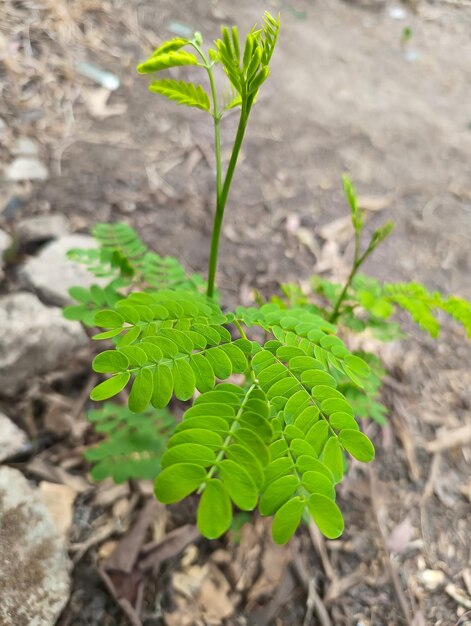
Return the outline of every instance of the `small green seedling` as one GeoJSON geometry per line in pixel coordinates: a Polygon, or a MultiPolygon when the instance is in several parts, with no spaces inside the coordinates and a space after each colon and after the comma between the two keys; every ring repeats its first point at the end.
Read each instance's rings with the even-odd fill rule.
{"type": "MultiPolygon", "coordinates": [[[[440,330],[439,312],[447,313],[464,328],[467,335],[471,338],[471,304],[465,300],[454,296],[445,298],[438,292],[431,293],[422,285],[416,282],[382,284],[376,279],[358,272],[367,259],[392,232],[394,226],[390,220],[373,232],[366,246],[362,245],[364,225],[364,216],[359,207],[355,190],[349,178],[344,175],[343,182],[345,195],[350,208],[354,237],[354,253],[351,271],[344,285],[314,276],[310,279],[311,293],[306,293],[296,284],[281,284],[284,298],[273,297],[272,301],[288,307],[301,306],[306,310],[319,315],[331,323],[336,323],[341,333],[360,333],[368,330],[380,341],[390,341],[403,336],[399,326],[393,319],[399,310],[406,311],[420,328],[436,339],[440,330]]],[[[386,408],[379,400],[381,381],[385,373],[378,358],[371,353],[357,352],[368,364],[371,372],[362,380],[363,386],[362,390],[345,376],[337,375],[337,385],[354,409],[357,417],[372,419],[383,425],[386,421],[386,408]]]]}
{"type": "Polygon", "coordinates": [[[351,182],[343,180],[355,230],[355,251],[353,269],[344,287],[322,281],[314,283],[316,294],[324,296],[330,306],[317,305],[296,286],[284,286],[285,297],[251,308],[223,309],[216,299],[215,283],[221,227],[235,168],[251,111],[267,75],[279,32],[279,20],[266,13],[261,28],[253,28],[242,42],[235,27],[222,29],[222,37],[206,52],[199,32],[191,39],[176,38],[164,43],[138,67],[138,72],[158,77],[150,83],[150,91],[211,114],[214,125],[216,169],[216,199],[207,278],[188,276],[176,258],[163,258],[148,249],[130,227],[122,224],[98,225],[93,231],[99,245],[95,251],[71,251],[71,257],[86,264],[91,272],[109,282],[106,286],[70,290],[77,304],[65,310],[65,316],[102,329],[93,339],[111,341],[111,347],[94,357],[93,370],[106,376],[91,392],[92,401],[105,401],[129,389],[128,408],[109,403],[89,415],[103,433],[110,428],[106,441],[86,455],[97,464],[92,471],[98,479],[110,474],[117,482],[133,476],[156,475],[155,494],[163,504],[172,504],[190,496],[198,498],[197,525],[204,537],[217,539],[231,527],[235,508],[249,512],[258,508],[261,515],[273,517],[272,532],[275,542],[285,543],[292,537],[302,520],[311,517],[325,536],[332,539],[343,533],[344,521],[336,500],[336,485],[342,481],[350,456],[365,464],[375,459],[375,448],[360,428],[355,415],[367,416],[380,384],[381,367],[374,357],[352,354],[337,334],[336,322],[344,326],[383,324],[396,304],[405,307],[426,326],[432,324],[423,307],[445,307],[458,318],[469,316],[469,307],[456,299],[442,300],[434,293],[411,299],[411,286],[394,293],[388,286],[374,286],[357,274],[361,265],[393,228],[390,222],[374,233],[365,249],[360,246],[364,221],[351,182]],[[229,162],[224,172],[221,155],[220,126],[225,111],[239,110],[239,121],[229,162]],[[161,72],[177,67],[201,68],[208,77],[209,93],[199,84],[161,76],[161,72]],[[177,399],[188,404],[182,418],[172,429],[166,411],[177,399]],[[223,69],[231,94],[221,102],[215,80],[217,69],[223,69]],[[233,374],[243,375],[242,383],[234,383],[233,374]],[[124,469],[115,463],[124,457],[124,469]],[[361,306],[364,316],[356,315],[361,306]]]}

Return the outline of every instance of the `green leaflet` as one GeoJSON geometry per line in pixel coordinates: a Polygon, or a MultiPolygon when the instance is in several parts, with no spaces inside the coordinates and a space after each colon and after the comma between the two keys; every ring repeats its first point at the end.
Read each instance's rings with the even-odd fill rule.
{"type": "Polygon", "coordinates": [[[281,457],[274,460],[266,467],[265,472],[265,484],[266,486],[279,478],[288,474],[292,472],[293,468],[293,460],[288,457],[281,457]]]}
{"type": "Polygon", "coordinates": [[[310,457],[306,455],[301,455],[296,462],[296,467],[299,472],[303,473],[311,471],[320,473],[327,477],[329,481],[333,484],[334,482],[334,477],[331,471],[324,463],[317,459],[310,457]]]}
{"type": "Polygon", "coordinates": [[[153,406],[157,408],[162,408],[168,405],[173,392],[173,377],[170,368],[165,365],[159,365],[154,368],[153,381],[153,392],[151,400],[153,406]]]}
{"type": "Polygon", "coordinates": [[[279,544],[283,544],[288,542],[294,534],[301,521],[305,505],[305,504],[298,496],[289,500],[278,509],[274,516],[272,527],[272,535],[275,542],[279,544]]]}
{"type": "Polygon", "coordinates": [[[324,473],[312,471],[306,471],[302,477],[302,485],[310,494],[320,494],[325,496],[332,500],[335,500],[335,490],[334,486],[324,473]]]}
{"type": "Polygon", "coordinates": [[[183,81],[178,81],[171,79],[163,79],[154,81],[150,84],[149,89],[151,92],[160,94],[183,105],[194,107],[204,110],[209,111],[210,107],[209,97],[201,85],[196,85],[183,81]]]}
{"type": "Polygon", "coordinates": [[[219,449],[222,447],[223,441],[221,435],[207,430],[203,428],[190,428],[192,429],[181,430],[173,435],[171,441],[168,445],[169,448],[183,443],[195,443],[204,445],[210,448],[219,449]]]}
{"type": "Polygon", "coordinates": [[[342,515],[337,505],[327,496],[315,493],[311,495],[308,501],[308,508],[310,513],[319,529],[327,538],[332,539],[338,538],[342,534],[344,527],[344,523],[342,515]]]}
{"type": "Polygon", "coordinates": [[[228,355],[220,348],[218,347],[207,350],[205,355],[213,370],[216,377],[222,380],[227,379],[232,373],[232,364],[230,359],[228,355]]]}
{"type": "Polygon", "coordinates": [[[267,464],[269,460],[269,454],[265,444],[258,434],[246,428],[240,428],[234,432],[234,437],[235,441],[247,448],[255,457],[259,458],[263,465],[267,464]]]}
{"type": "Polygon", "coordinates": [[[220,462],[218,466],[218,472],[229,494],[231,499],[239,509],[250,511],[254,509],[257,503],[258,497],[258,490],[249,474],[242,466],[230,459],[227,459],[220,462]]]}
{"type": "Polygon", "coordinates": [[[128,405],[130,410],[137,413],[144,411],[147,407],[153,395],[153,377],[151,371],[148,369],[141,369],[138,373],[134,381],[128,401],[128,405]]]}
{"type": "Polygon", "coordinates": [[[181,500],[196,490],[205,478],[205,472],[202,466],[194,464],[182,462],[169,466],[160,473],[155,482],[155,494],[159,501],[165,504],[171,504],[181,500]]]}
{"type": "MultiPolygon", "coordinates": [[[[236,462],[241,466],[246,469],[259,491],[264,481],[263,465],[250,450],[238,444],[233,444],[227,448],[226,453],[227,458],[236,462]]],[[[258,490],[257,492],[257,498],[258,496],[258,490]]]]}
{"type": "Polygon", "coordinates": [[[329,468],[333,475],[336,483],[340,482],[343,477],[343,467],[344,469],[342,450],[339,441],[336,437],[330,437],[327,441],[324,447],[322,457],[323,463],[329,468]]]}
{"type": "Polygon", "coordinates": [[[142,74],[147,74],[177,66],[192,65],[198,65],[198,60],[196,56],[183,50],[170,50],[170,51],[155,55],[137,66],[137,71],[142,74]]]}
{"type": "Polygon", "coordinates": [[[93,371],[101,373],[114,373],[126,370],[129,365],[129,360],[124,353],[113,350],[107,350],[94,358],[92,365],[93,371]]]}
{"type": "Polygon", "coordinates": [[[90,394],[90,398],[95,401],[99,401],[108,399],[118,394],[125,387],[129,380],[130,375],[127,371],[122,373],[108,379],[94,387],[90,394]]]}
{"type": "Polygon", "coordinates": [[[105,328],[114,329],[122,326],[124,322],[124,318],[117,312],[112,310],[103,310],[96,313],[94,320],[95,325],[101,327],[105,328]]]}
{"type": "Polygon", "coordinates": [[[375,457],[375,450],[373,445],[366,435],[358,430],[344,429],[339,434],[339,441],[352,456],[358,460],[366,463],[372,461],[375,457]]]}
{"type": "Polygon", "coordinates": [[[178,50],[185,46],[189,44],[189,40],[183,38],[177,37],[163,43],[153,52],[152,56],[156,56],[163,53],[166,53],[178,50]]]}
{"type": "Polygon", "coordinates": [[[193,396],[196,383],[195,377],[193,370],[188,362],[180,359],[181,360],[175,360],[172,372],[174,383],[174,392],[176,397],[181,400],[188,400],[193,396]]]}
{"type": "Polygon", "coordinates": [[[213,449],[207,446],[196,443],[182,443],[168,448],[162,458],[161,463],[162,469],[172,465],[187,462],[200,465],[203,467],[209,467],[216,461],[216,455],[213,449]]]}
{"type": "Polygon", "coordinates": [[[264,492],[260,500],[259,507],[260,513],[265,516],[267,515],[271,515],[281,507],[295,492],[299,485],[298,479],[292,475],[286,475],[277,479],[270,483],[264,492]]]}
{"type": "Polygon", "coordinates": [[[205,488],[201,497],[197,512],[197,524],[198,528],[203,535],[209,539],[215,539],[219,537],[229,529],[232,518],[232,509],[231,502],[228,491],[224,484],[219,479],[211,479],[206,484],[205,488]]]}
{"type": "Polygon", "coordinates": [[[214,371],[209,362],[202,354],[193,354],[190,358],[190,364],[193,370],[195,377],[195,387],[202,393],[208,391],[214,387],[215,381],[214,371]]]}

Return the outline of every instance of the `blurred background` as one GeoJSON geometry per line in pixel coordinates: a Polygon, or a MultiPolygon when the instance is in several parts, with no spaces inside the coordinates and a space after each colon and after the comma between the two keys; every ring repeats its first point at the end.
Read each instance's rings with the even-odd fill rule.
{"type": "MultiPolygon", "coordinates": [[[[26,292],[48,306],[66,303],[62,292],[52,294],[57,256],[37,267],[31,265],[45,240],[66,238],[59,252],[64,255],[76,233],[88,233],[96,222],[125,221],[137,229],[143,240],[161,254],[177,255],[189,270],[205,272],[214,205],[213,129],[210,117],[163,100],[147,90],[148,78],[135,73],[135,66],[165,39],[201,31],[208,46],[224,24],[237,24],[242,34],[268,10],[281,13],[281,33],[268,80],[253,111],[225,216],[219,268],[219,286],[226,304],[253,304],[253,288],[268,296],[284,281],[304,282],[314,273],[339,279],[347,274],[353,248],[340,176],[348,172],[358,191],[371,231],[392,217],[397,229],[364,269],[382,280],[420,280],[432,289],[471,298],[471,2],[467,0],[237,0],[2,0],[0,11],[0,247],[9,250],[0,278],[0,296],[26,292]]],[[[85,430],[63,419],[65,413],[78,419],[88,392],[87,359],[80,360],[80,337],[65,348],[77,357],[59,376],[31,369],[25,394],[5,375],[0,408],[25,430],[36,451],[16,465],[31,479],[69,488],[69,523],[64,532],[75,564],[58,605],[64,608],[60,626],[136,624],[178,626],[197,624],[447,625],[471,623],[470,514],[469,447],[441,455],[425,453],[425,443],[441,429],[470,423],[471,351],[460,331],[449,327],[437,345],[417,332],[408,347],[396,343],[384,357],[391,373],[384,400],[391,411],[391,421],[374,435],[380,448],[379,482],[372,486],[355,474],[343,492],[347,532],[339,542],[311,543],[308,533],[285,549],[272,546],[264,523],[212,545],[189,543],[142,583],[104,580],[97,571],[118,540],[132,526],[134,489],[119,492],[75,484],[69,475],[86,482],[80,454],[85,430]],[[376,512],[372,512],[370,488],[377,491],[376,512]]],[[[223,124],[223,156],[227,158],[238,116],[229,114],[223,124]]],[[[10,327],[0,327],[0,356],[8,363],[16,346],[5,343],[10,327]]],[[[201,79],[198,69],[175,69],[172,76],[201,79]]],[[[192,519],[181,512],[172,522],[176,529],[192,519]]],[[[23,309],[34,312],[35,302],[25,301],[23,309]]],[[[4,624],[21,624],[6,616],[4,624]]]]}

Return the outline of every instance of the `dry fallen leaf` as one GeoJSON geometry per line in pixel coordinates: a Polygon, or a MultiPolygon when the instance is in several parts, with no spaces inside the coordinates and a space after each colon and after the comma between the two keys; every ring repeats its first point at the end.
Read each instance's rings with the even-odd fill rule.
{"type": "Polygon", "coordinates": [[[39,485],[39,490],[43,501],[50,513],[57,528],[62,536],[66,536],[72,524],[73,516],[73,505],[77,492],[69,486],[42,481],[39,485]]]}
{"type": "Polygon", "coordinates": [[[387,541],[387,545],[389,549],[397,554],[400,554],[406,550],[410,543],[413,537],[414,531],[410,518],[406,517],[403,521],[398,524],[392,531],[387,541]]]}
{"type": "Polygon", "coordinates": [[[108,104],[108,100],[112,92],[105,88],[87,89],[83,88],[81,94],[88,111],[91,116],[97,119],[105,119],[113,116],[125,114],[127,107],[125,103],[108,104]]]}
{"type": "Polygon", "coordinates": [[[219,625],[221,621],[230,617],[234,612],[234,606],[233,602],[229,596],[231,589],[227,580],[216,566],[210,566],[211,576],[204,579],[201,585],[198,596],[197,601],[205,621],[209,624],[219,625]]]}

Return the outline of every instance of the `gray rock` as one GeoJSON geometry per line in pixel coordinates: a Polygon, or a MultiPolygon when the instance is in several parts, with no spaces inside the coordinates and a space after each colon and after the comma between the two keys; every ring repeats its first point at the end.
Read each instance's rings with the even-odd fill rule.
{"type": "Polygon", "coordinates": [[[70,587],[70,564],[66,551],[65,542],[60,536],[45,505],[36,491],[32,489],[19,471],[5,466],[0,468],[0,581],[0,625],[5,626],[53,626],[68,600],[70,587]]]}
{"type": "Polygon", "coordinates": [[[1,435],[0,442],[0,463],[21,451],[21,450],[26,443],[27,439],[25,432],[19,428],[4,414],[0,412],[0,431],[1,435]]]}
{"type": "Polygon", "coordinates": [[[7,233],[0,229],[0,280],[2,279],[4,274],[3,271],[4,264],[3,259],[5,253],[12,243],[12,239],[7,233]]]}
{"type": "Polygon", "coordinates": [[[19,242],[24,244],[28,243],[45,241],[58,238],[69,233],[69,221],[63,214],[51,214],[49,215],[30,217],[19,221],[15,229],[15,235],[19,242]]]}
{"type": "Polygon", "coordinates": [[[35,157],[25,156],[21,156],[14,159],[8,166],[5,173],[7,180],[14,181],[36,180],[43,181],[48,179],[49,175],[48,169],[44,163],[35,157]]]}
{"type": "Polygon", "coordinates": [[[62,237],[46,245],[37,256],[29,259],[19,270],[19,277],[22,284],[36,292],[44,302],[61,306],[74,302],[67,293],[71,286],[81,286],[86,288],[94,284],[100,284],[100,280],[90,274],[84,266],[69,260],[66,255],[69,250],[75,248],[92,248],[97,246],[94,238],[84,235],[77,234],[62,237]]]}
{"type": "Polygon", "coordinates": [[[87,345],[87,336],[79,323],[65,320],[59,309],[47,307],[34,295],[29,293],[15,293],[0,298],[0,394],[13,395],[28,383],[31,377],[56,369],[60,363],[78,349],[87,345]]]}

